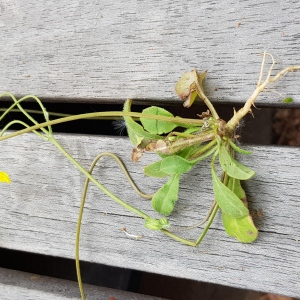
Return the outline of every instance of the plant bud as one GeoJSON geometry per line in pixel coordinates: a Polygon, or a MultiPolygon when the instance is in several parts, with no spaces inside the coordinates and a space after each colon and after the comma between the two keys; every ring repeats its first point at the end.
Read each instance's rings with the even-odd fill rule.
{"type": "Polygon", "coordinates": [[[177,83],[175,87],[175,90],[178,95],[182,100],[186,99],[184,103],[184,107],[190,107],[193,103],[195,101],[197,94],[202,100],[206,97],[205,96],[203,91],[202,82],[205,77],[207,73],[207,71],[199,75],[196,69],[194,71],[190,72],[185,72],[177,83]]]}
{"type": "Polygon", "coordinates": [[[158,220],[159,219],[151,218],[147,218],[144,225],[145,225],[146,228],[153,230],[159,230],[163,228],[168,226],[169,224],[168,220],[166,218],[162,218],[158,220]]]}

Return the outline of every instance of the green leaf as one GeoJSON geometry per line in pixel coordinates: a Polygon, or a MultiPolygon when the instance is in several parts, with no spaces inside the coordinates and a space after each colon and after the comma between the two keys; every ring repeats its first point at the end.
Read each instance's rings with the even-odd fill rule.
{"type": "Polygon", "coordinates": [[[203,145],[195,144],[190,146],[189,146],[180,151],[176,153],[176,155],[181,156],[183,158],[187,159],[194,155],[194,154],[198,152],[204,147],[203,145]]]}
{"type": "Polygon", "coordinates": [[[168,174],[162,171],[161,170],[161,166],[162,160],[159,160],[161,161],[155,162],[149,165],[144,168],[144,174],[147,176],[155,177],[159,178],[163,178],[168,176],[168,174]]]}
{"type": "MultiPolygon", "coordinates": [[[[164,121],[145,118],[140,118],[140,120],[144,128],[144,129],[153,134],[161,134],[168,133],[178,126],[178,124],[164,121]]],[[[162,108],[154,106],[149,107],[143,110],[143,113],[147,114],[163,116],[170,117],[174,117],[173,114],[162,108]]]]}
{"type": "Polygon", "coordinates": [[[160,161],[151,164],[145,167],[144,170],[145,175],[149,176],[162,178],[167,176],[170,175],[176,174],[180,174],[184,173],[188,171],[192,168],[194,164],[189,162],[189,161],[177,155],[172,155],[164,158],[160,161]]]}
{"type": "Polygon", "coordinates": [[[215,146],[210,148],[205,152],[196,158],[197,159],[191,160],[192,161],[190,162],[195,164],[201,161],[202,160],[203,160],[209,156],[210,156],[218,150],[218,146],[217,145],[215,146]]]}
{"type": "Polygon", "coordinates": [[[242,218],[235,218],[222,212],[222,219],[225,230],[228,235],[231,236],[235,237],[238,241],[245,243],[250,243],[254,241],[257,237],[258,235],[258,231],[254,224],[252,219],[250,215],[246,216],[242,218]]]}
{"type": "MultiPolygon", "coordinates": [[[[152,134],[144,130],[142,126],[136,122],[134,121],[132,117],[124,116],[125,121],[128,134],[129,137],[132,143],[136,146],[140,145],[143,140],[147,140],[158,139],[160,138],[160,136],[152,134]]],[[[132,100],[127,100],[124,105],[123,111],[126,112],[130,112],[130,108],[131,106],[132,100]]]]}
{"type": "Polygon", "coordinates": [[[235,144],[229,139],[228,140],[228,141],[231,147],[237,152],[241,154],[245,154],[248,155],[253,154],[251,153],[253,152],[242,149],[235,144]]]}
{"type": "Polygon", "coordinates": [[[212,166],[212,173],[213,187],[215,198],[218,204],[224,213],[225,213],[235,218],[242,218],[248,215],[249,213],[248,209],[247,209],[243,203],[229,188],[224,185],[218,177],[215,171],[214,166],[212,166]]]}
{"type": "MultiPolygon", "coordinates": [[[[250,214],[242,218],[235,218],[222,212],[222,218],[224,227],[228,235],[237,238],[238,241],[246,243],[251,243],[256,239],[258,235],[258,231],[254,224],[250,214]]],[[[240,184],[240,180],[233,178],[229,178],[228,182],[227,187],[235,193],[237,197],[244,201],[244,205],[246,206],[246,196],[244,191],[240,184]]]]}
{"type": "Polygon", "coordinates": [[[239,180],[235,178],[229,177],[228,184],[227,182],[227,187],[236,194],[238,198],[242,200],[246,200],[246,195],[244,190],[241,185],[240,180],[239,180]]]}
{"type": "Polygon", "coordinates": [[[221,144],[220,148],[219,157],[220,163],[223,170],[224,171],[231,177],[242,180],[246,180],[252,178],[255,174],[255,172],[249,168],[235,160],[229,153],[226,148],[225,144],[221,144]]]}
{"type": "Polygon", "coordinates": [[[283,103],[292,103],[293,102],[293,98],[289,97],[287,99],[286,97],[283,101],[283,103]]]}
{"type": "Polygon", "coordinates": [[[194,124],[193,126],[187,127],[187,129],[182,133],[187,134],[191,134],[197,132],[199,132],[201,129],[201,127],[197,126],[195,128],[194,124]]]}
{"type": "Polygon", "coordinates": [[[152,207],[158,212],[166,216],[171,214],[174,208],[175,202],[176,202],[178,198],[179,184],[180,175],[176,174],[175,174],[170,177],[170,178],[155,194],[152,199],[152,207]]]}
{"type": "Polygon", "coordinates": [[[169,156],[163,159],[161,163],[161,171],[171,175],[174,174],[180,174],[184,173],[188,171],[192,168],[194,164],[191,163],[187,160],[177,155],[171,155],[173,156],[169,156]]]}

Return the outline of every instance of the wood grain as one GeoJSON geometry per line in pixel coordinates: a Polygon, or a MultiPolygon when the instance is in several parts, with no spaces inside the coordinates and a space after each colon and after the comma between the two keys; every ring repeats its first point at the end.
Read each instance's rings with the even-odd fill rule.
{"type": "MultiPolygon", "coordinates": [[[[22,299],[26,300],[39,299],[48,300],[79,299],[80,295],[79,296],[78,284],[75,282],[64,280],[17,271],[0,268],[0,295],[2,300],[17,300],[22,299]]],[[[161,298],[136,294],[122,291],[88,285],[85,285],[85,290],[87,298],[93,300],[106,299],[104,300],[112,299],[119,300],[117,299],[128,300],[164,300],[161,298]]]]}
{"type": "MultiPolygon", "coordinates": [[[[266,50],[273,54],[278,63],[275,69],[279,69],[295,64],[300,64],[299,24],[300,4],[296,0],[279,1],[237,1],[232,0],[218,1],[207,0],[182,2],[177,0],[158,1],[112,0],[103,2],[94,0],[87,3],[80,1],[17,1],[7,0],[0,5],[1,44],[0,91],[10,91],[17,95],[34,94],[50,101],[67,101],[71,99],[77,101],[122,101],[127,98],[143,100],[177,100],[174,90],[175,83],[184,72],[195,68],[208,71],[205,88],[209,97],[215,102],[244,102],[252,93],[256,85],[262,56],[256,55],[266,50]]],[[[279,95],[270,91],[261,97],[258,103],[262,105],[273,104],[282,106],[282,101],[286,96],[294,98],[294,104],[300,104],[300,75],[294,73],[287,76],[272,88],[283,95],[279,95]]]]}
{"type": "MultiPolygon", "coordinates": [[[[178,277],[217,283],[225,285],[299,297],[300,254],[299,239],[300,225],[298,221],[299,211],[298,199],[300,195],[299,148],[263,147],[246,147],[255,153],[251,156],[242,158],[243,162],[257,171],[256,176],[245,184],[250,208],[260,232],[258,240],[252,244],[242,244],[225,234],[219,214],[202,244],[196,248],[182,245],[157,232],[150,231],[143,226],[143,220],[119,206],[93,186],[90,187],[84,215],[81,242],[81,260],[95,262],[178,277]],[[124,226],[130,234],[144,235],[143,239],[136,240],[128,237],[121,231],[124,226]]],[[[32,134],[1,142],[1,169],[9,173],[13,182],[9,185],[1,184],[0,229],[0,247],[15,249],[74,259],[74,247],[76,223],[82,187],[84,179],[52,145],[40,140],[32,134]]],[[[156,155],[146,154],[140,163],[130,163],[131,144],[127,138],[116,138],[93,136],[69,135],[57,135],[58,139],[67,150],[87,168],[98,153],[105,151],[113,151],[123,159],[136,182],[147,192],[151,193],[158,189],[163,181],[144,177],[143,167],[156,159],[156,155]]],[[[204,164],[184,175],[181,181],[180,199],[176,206],[176,211],[170,219],[171,224],[178,226],[193,224],[204,217],[212,200],[211,182],[208,163],[204,164]]],[[[155,216],[149,201],[140,199],[133,191],[120,173],[116,164],[109,159],[103,159],[95,172],[95,176],[108,188],[130,203],[138,207],[148,214],[155,216]]],[[[201,230],[196,230],[185,234],[190,238],[196,238],[201,230]]]]}

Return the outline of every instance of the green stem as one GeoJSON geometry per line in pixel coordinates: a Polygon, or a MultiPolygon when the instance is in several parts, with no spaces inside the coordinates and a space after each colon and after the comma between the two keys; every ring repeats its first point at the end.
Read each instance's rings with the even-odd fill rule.
{"type": "Polygon", "coordinates": [[[149,218],[149,216],[132,206],[119,198],[112,193],[95,179],[92,175],[75,160],[62,146],[58,143],[54,137],[52,137],[48,140],[50,141],[60,150],[62,154],[64,154],[69,161],[81,172],[91,181],[106,194],[116,202],[121,205],[128,210],[135,213],[145,219],[149,218]]]}
{"type": "Polygon", "coordinates": [[[111,111],[106,112],[98,112],[82,114],[57,119],[37,124],[28,128],[14,132],[5,136],[0,137],[0,141],[4,140],[26,133],[48,126],[50,126],[61,123],[84,119],[103,117],[120,117],[127,116],[140,118],[141,117],[151,119],[160,120],[173,123],[175,122],[179,124],[186,124],[203,125],[203,120],[195,119],[187,119],[183,118],[167,117],[158,115],[146,114],[133,112],[111,111]]]}
{"type": "MultiPolygon", "coordinates": [[[[60,117],[64,117],[71,116],[71,114],[62,113],[54,112],[49,112],[48,110],[48,114],[52,116],[60,117]]],[[[14,113],[18,113],[21,111],[18,109],[11,109],[11,106],[10,108],[0,108],[0,112],[5,112],[9,109],[9,112],[14,113]]],[[[43,114],[43,112],[39,110],[30,109],[26,109],[27,113],[38,114],[43,114]]],[[[2,114],[1,118],[3,116],[2,114]]],[[[0,97],[1,99],[1,95],[0,97]]]]}
{"type": "MultiPolygon", "coordinates": [[[[4,134],[9,128],[11,126],[14,124],[20,124],[24,126],[25,128],[29,128],[30,126],[24,122],[19,120],[16,120],[9,122],[2,130],[0,134],[0,136],[4,134]]],[[[45,140],[47,140],[49,139],[42,134],[35,130],[33,130],[33,134],[34,133],[41,138],[45,140]]]]}
{"type": "Polygon", "coordinates": [[[201,235],[198,239],[195,244],[195,246],[199,245],[205,236],[213,221],[219,208],[219,206],[220,205],[216,204],[208,220],[208,222],[201,235]]]}
{"type": "Polygon", "coordinates": [[[168,154],[176,153],[177,152],[189,146],[196,144],[200,144],[204,142],[210,141],[215,139],[215,133],[212,131],[207,131],[205,132],[200,133],[202,134],[195,135],[194,134],[192,138],[183,138],[175,141],[166,146],[166,150],[168,154]]]}
{"type": "Polygon", "coordinates": [[[215,120],[218,120],[219,118],[218,114],[215,109],[211,102],[210,101],[207,97],[203,92],[200,86],[199,87],[199,83],[197,80],[196,89],[197,93],[199,96],[204,102],[208,108],[212,115],[215,120]]]}
{"type": "MultiPolygon", "coordinates": [[[[85,203],[87,193],[88,189],[88,186],[90,179],[86,178],[81,199],[81,202],[78,217],[76,233],[75,252],[75,257],[77,277],[79,286],[80,293],[83,300],[85,300],[84,290],[82,282],[80,267],[79,251],[80,247],[80,236],[82,219],[85,203]]],[[[122,161],[114,154],[109,152],[103,152],[96,157],[93,162],[89,170],[89,174],[93,175],[92,174],[94,168],[98,161],[104,156],[108,156],[114,159],[118,163],[127,179],[132,186],[139,195],[145,198],[152,198],[152,196],[141,192],[137,186],[132,179],[130,175],[122,161]]]]}
{"type": "Polygon", "coordinates": [[[213,221],[219,208],[218,204],[216,204],[213,209],[211,213],[209,219],[208,217],[208,222],[202,232],[200,236],[196,241],[192,241],[181,237],[165,229],[161,229],[162,232],[166,235],[174,239],[175,240],[187,245],[195,247],[195,246],[199,245],[205,236],[213,221]]]}
{"type": "Polygon", "coordinates": [[[181,237],[165,229],[161,229],[162,232],[166,235],[177,241],[190,246],[196,246],[195,241],[192,241],[181,237]]]}
{"type": "MultiPolygon", "coordinates": [[[[86,178],[85,181],[82,194],[79,211],[78,216],[77,227],[76,231],[75,252],[76,271],[77,275],[77,279],[82,300],[85,300],[84,290],[83,287],[80,269],[79,250],[80,235],[82,219],[85,202],[86,197],[90,180],[89,178],[86,178]]],[[[135,183],[132,179],[123,162],[115,154],[108,152],[103,152],[96,157],[93,162],[89,170],[89,174],[93,175],[92,174],[94,168],[99,160],[104,156],[108,156],[114,159],[119,165],[127,179],[136,192],[141,196],[148,199],[152,198],[153,195],[149,195],[141,192],[135,183]]]]}
{"type": "Polygon", "coordinates": [[[213,139],[213,140],[204,146],[197,152],[191,156],[189,158],[190,161],[197,160],[197,158],[198,158],[204,153],[214,146],[215,146],[216,142],[217,143],[216,139],[213,139]]]}
{"type": "MultiPolygon", "coordinates": [[[[41,101],[36,96],[30,95],[25,96],[18,100],[14,97],[14,95],[8,92],[6,92],[2,94],[1,93],[0,97],[7,96],[11,97],[14,102],[0,117],[0,122],[16,105],[20,111],[33,123],[36,125],[40,124],[25,110],[24,111],[23,107],[19,104],[23,101],[27,99],[33,98],[39,105],[45,118],[46,122],[49,121],[49,115],[46,110],[41,101]]],[[[48,125],[48,133],[46,129],[42,128],[40,129],[45,133],[52,134],[52,132],[51,125],[48,125]]]]}

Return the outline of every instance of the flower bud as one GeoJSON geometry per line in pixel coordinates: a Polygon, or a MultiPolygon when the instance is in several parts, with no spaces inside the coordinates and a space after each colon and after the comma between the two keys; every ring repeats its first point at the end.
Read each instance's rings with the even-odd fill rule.
{"type": "Polygon", "coordinates": [[[202,101],[205,97],[205,95],[203,91],[202,82],[205,77],[207,73],[207,71],[199,75],[196,69],[194,71],[190,72],[185,72],[177,83],[175,87],[175,90],[178,95],[182,100],[186,99],[184,103],[184,107],[190,107],[193,103],[195,101],[197,94],[202,101]]]}
{"type": "Polygon", "coordinates": [[[144,225],[145,225],[146,228],[153,230],[159,230],[163,228],[168,226],[169,224],[168,220],[166,218],[162,218],[158,220],[159,219],[151,218],[147,218],[144,225]]]}

